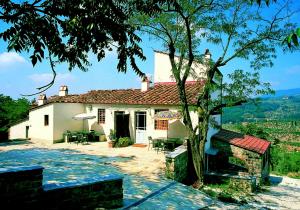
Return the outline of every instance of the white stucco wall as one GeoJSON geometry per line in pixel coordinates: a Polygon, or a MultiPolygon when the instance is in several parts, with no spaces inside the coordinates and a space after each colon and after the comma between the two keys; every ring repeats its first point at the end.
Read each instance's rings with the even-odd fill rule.
{"type": "Polygon", "coordinates": [[[135,112],[142,111],[146,111],[146,123],[147,125],[146,136],[151,136],[152,138],[165,137],[169,136],[170,137],[183,137],[187,136],[187,132],[181,120],[175,120],[169,121],[169,131],[165,130],[155,130],[154,123],[154,115],[155,109],[168,109],[171,111],[176,111],[179,109],[175,107],[157,106],[144,106],[122,105],[106,105],[92,104],[92,111],[87,104],[85,109],[87,113],[97,116],[98,109],[105,109],[105,124],[98,124],[97,122],[98,118],[87,120],[88,123],[86,127],[88,130],[92,129],[108,136],[110,132],[110,129],[115,129],[114,124],[115,120],[114,119],[114,115],[115,111],[123,111],[130,116],[129,124],[130,136],[134,141],[136,139],[135,120],[135,112]]]}
{"type": "Polygon", "coordinates": [[[62,135],[66,130],[75,131],[79,131],[83,130],[83,120],[75,120],[71,118],[76,115],[84,112],[84,105],[77,103],[53,103],[30,111],[29,116],[30,127],[29,130],[29,138],[52,142],[56,140],[62,139],[62,135]],[[44,125],[44,115],[49,115],[49,125],[47,126],[44,125]]]}
{"type": "Polygon", "coordinates": [[[26,126],[29,126],[30,125],[29,120],[27,120],[22,122],[21,122],[10,127],[9,130],[9,139],[25,139],[26,137],[26,126]]]}
{"type": "MultiPolygon", "coordinates": [[[[175,82],[175,80],[172,75],[171,69],[171,65],[168,54],[167,54],[160,52],[155,52],[154,55],[154,83],[165,82],[175,82]]],[[[192,71],[187,79],[187,81],[196,81],[200,79],[204,79],[205,78],[205,74],[204,73],[206,68],[204,65],[194,62],[192,66],[192,71]]],[[[179,61],[179,57],[175,57],[175,62],[179,61]]]]}
{"type": "Polygon", "coordinates": [[[75,116],[75,115],[80,114],[85,112],[85,107],[83,104],[75,103],[55,103],[53,106],[54,115],[53,118],[54,125],[53,130],[53,140],[58,140],[63,138],[63,133],[68,130],[73,131],[81,131],[85,129],[84,126],[84,121],[86,120],[75,120],[71,118],[75,116]]]}
{"type": "Polygon", "coordinates": [[[220,130],[220,127],[217,127],[221,125],[221,114],[218,115],[214,115],[210,117],[210,122],[208,131],[207,136],[207,141],[205,145],[205,151],[207,151],[211,146],[211,137],[215,134],[220,130]]]}
{"type": "Polygon", "coordinates": [[[44,106],[30,111],[29,116],[30,127],[29,130],[29,138],[33,139],[37,139],[47,141],[53,141],[53,135],[54,125],[53,120],[54,108],[54,104],[49,104],[44,106]],[[45,126],[44,123],[44,115],[49,115],[49,125],[45,126]]]}

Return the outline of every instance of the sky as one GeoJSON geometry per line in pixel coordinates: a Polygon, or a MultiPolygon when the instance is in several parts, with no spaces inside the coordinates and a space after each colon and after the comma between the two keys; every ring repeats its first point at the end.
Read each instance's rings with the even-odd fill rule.
{"type": "MultiPolygon", "coordinates": [[[[117,55],[115,50],[107,53],[105,58],[99,63],[94,55],[90,54],[89,59],[92,65],[86,73],[78,69],[74,69],[70,72],[66,64],[59,64],[56,68],[58,74],[54,86],[45,92],[47,96],[58,94],[59,87],[66,84],[69,88],[69,94],[75,94],[84,93],[90,90],[107,89],[140,88],[140,83],[141,79],[129,68],[126,74],[117,72],[117,55]]],[[[52,77],[51,70],[49,64],[46,60],[38,64],[33,68],[30,61],[29,55],[25,53],[7,52],[7,43],[0,39],[0,94],[8,95],[15,99],[22,97],[21,94],[31,94],[37,92],[37,88],[46,84],[51,81],[52,77]]],[[[260,70],[262,82],[270,82],[273,89],[276,90],[300,88],[300,52],[288,53],[283,53],[281,49],[278,49],[277,58],[274,62],[274,67],[260,70]]],[[[159,42],[150,39],[142,35],[143,42],[141,44],[144,53],[147,58],[145,62],[139,61],[138,64],[139,68],[148,75],[153,75],[154,71],[154,50],[164,50],[159,42]]],[[[234,60],[224,67],[220,69],[225,76],[226,81],[226,74],[231,72],[235,69],[251,70],[248,62],[244,60],[234,60]]],[[[203,48],[203,53],[206,47],[210,48],[213,59],[217,59],[217,49],[208,45],[203,48]]],[[[0,23],[0,28],[3,27],[3,23],[0,23]]],[[[31,100],[33,97],[29,97],[31,100]]]]}

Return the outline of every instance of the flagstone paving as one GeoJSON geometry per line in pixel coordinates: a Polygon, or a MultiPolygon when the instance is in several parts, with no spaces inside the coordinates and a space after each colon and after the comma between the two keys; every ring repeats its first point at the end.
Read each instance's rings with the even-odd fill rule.
{"type": "Polygon", "coordinates": [[[124,192],[124,207],[129,206],[146,197],[145,201],[136,206],[132,207],[135,209],[151,209],[155,208],[164,209],[198,209],[207,205],[212,202],[209,198],[200,192],[184,185],[178,183],[170,184],[174,182],[163,177],[159,181],[149,180],[144,177],[133,174],[126,174],[120,169],[114,166],[114,162],[123,162],[130,161],[130,157],[113,157],[90,155],[81,153],[77,151],[66,149],[53,149],[31,148],[33,149],[13,150],[0,152],[0,157],[1,167],[18,166],[40,165],[44,167],[44,184],[53,183],[61,183],[72,180],[79,180],[98,175],[119,174],[124,176],[123,184],[124,192]],[[165,190],[160,192],[161,188],[167,186],[171,186],[165,190]]]}

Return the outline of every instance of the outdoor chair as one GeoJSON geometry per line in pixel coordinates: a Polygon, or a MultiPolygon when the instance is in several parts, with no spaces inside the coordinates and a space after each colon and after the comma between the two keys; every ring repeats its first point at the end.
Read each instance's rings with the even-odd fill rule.
{"type": "Polygon", "coordinates": [[[157,152],[158,153],[160,151],[164,152],[165,151],[166,151],[165,143],[164,140],[160,139],[156,139],[153,143],[155,145],[155,149],[157,152]]]}
{"type": "Polygon", "coordinates": [[[72,140],[72,135],[71,131],[67,130],[65,134],[64,135],[68,138],[66,139],[69,144],[72,140]]]}
{"type": "Polygon", "coordinates": [[[87,144],[88,140],[88,135],[86,134],[82,134],[80,142],[83,144],[87,144]]]}
{"type": "Polygon", "coordinates": [[[76,141],[75,141],[77,145],[82,141],[82,139],[83,135],[81,133],[77,133],[79,134],[76,134],[76,141]]]}

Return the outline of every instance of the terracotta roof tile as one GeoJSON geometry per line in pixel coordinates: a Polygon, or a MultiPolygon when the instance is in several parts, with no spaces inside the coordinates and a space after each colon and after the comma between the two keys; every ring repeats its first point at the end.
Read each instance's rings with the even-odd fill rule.
{"type": "Polygon", "coordinates": [[[223,141],[236,146],[242,148],[261,154],[264,154],[269,147],[271,143],[269,141],[252,136],[246,135],[245,135],[231,131],[222,129],[217,134],[213,135],[212,139],[219,140],[223,141]]]}
{"type": "MultiPolygon", "coordinates": [[[[161,84],[156,84],[147,91],[143,92],[139,89],[130,89],[108,90],[92,90],[85,94],[76,95],[60,96],[53,96],[49,98],[47,103],[85,103],[110,104],[119,104],[142,105],[179,105],[180,101],[177,87],[175,83],[161,84]]],[[[197,95],[203,86],[204,82],[186,83],[186,89],[187,97],[189,104],[195,104],[196,102],[197,95]]]]}

